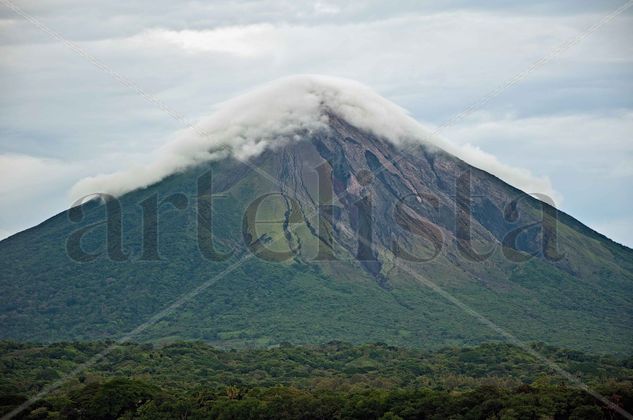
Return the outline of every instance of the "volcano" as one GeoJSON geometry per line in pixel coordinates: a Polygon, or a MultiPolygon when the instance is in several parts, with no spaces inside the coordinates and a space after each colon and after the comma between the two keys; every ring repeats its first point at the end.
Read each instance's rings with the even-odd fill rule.
{"type": "Polygon", "coordinates": [[[491,166],[427,134],[402,110],[363,87],[326,78],[302,77],[288,79],[224,104],[216,113],[165,147],[154,163],[139,169],[90,179],[76,185],[75,194],[88,197],[67,211],[0,242],[1,319],[0,338],[35,341],[117,339],[153,318],[154,322],[133,338],[140,341],[201,340],[225,347],[268,346],[282,343],[373,342],[428,348],[503,340],[482,318],[522,340],[601,352],[624,353],[633,345],[633,251],[614,242],[552,206],[544,195],[535,195],[491,166]]]}

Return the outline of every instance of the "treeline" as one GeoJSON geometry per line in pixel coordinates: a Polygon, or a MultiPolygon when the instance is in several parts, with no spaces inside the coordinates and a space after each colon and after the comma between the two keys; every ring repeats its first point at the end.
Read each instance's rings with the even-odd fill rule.
{"type": "MultiPolygon", "coordinates": [[[[96,364],[88,366],[78,375],[67,379],[63,376],[108,347],[113,343],[61,343],[46,345],[0,342],[0,411],[5,414],[39,391],[47,384],[64,378],[64,385],[20,414],[20,418],[130,419],[191,418],[322,418],[499,418],[614,419],[620,416],[609,407],[559,377],[519,348],[501,344],[491,344],[468,348],[450,348],[432,352],[376,344],[357,346],[336,342],[318,346],[282,346],[270,349],[221,350],[202,343],[176,343],[160,347],[147,344],[127,344],[117,347],[96,364]]],[[[535,344],[536,349],[627,411],[633,410],[633,360],[591,355],[535,344]]]]}
{"type": "MultiPolygon", "coordinates": [[[[62,418],[75,419],[280,419],[585,419],[589,420],[621,418],[619,414],[583,391],[563,386],[534,386],[524,385],[510,390],[494,386],[481,386],[469,391],[456,392],[427,389],[362,390],[344,391],[310,390],[288,387],[242,389],[233,385],[221,390],[180,394],[170,393],[156,386],[141,381],[119,378],[100,383],[93,383],[36,403],[17,418],[31,419],[62,418]]],[[[598,390],[621,408],[631,412],[633,408],[633,389],[630,382],[599,386],[598,390]]],[[[24,396],[3,396],[1,401],[4,412],[24,401],[24,396]]]]}

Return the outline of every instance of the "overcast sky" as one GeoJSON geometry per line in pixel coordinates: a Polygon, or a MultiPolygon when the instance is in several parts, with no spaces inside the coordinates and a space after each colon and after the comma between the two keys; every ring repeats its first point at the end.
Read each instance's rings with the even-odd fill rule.
{"type": "MultiPolygon", "coordinates": [[[[247,1],[140,1],[30,0],[13,4],[193,122],[210,113],[218,103],[271,80],[298,73],[314,73],[356,79],[410,111],[415,118],[433,130],[564,43],[586,34],[581,42],[560,54],[465,118],[439,132],[453,143],[475,145],[506,163],[549,178],[562,199],[558,207],[615,240],[633,247],[633,6],[590,34],[586,30],[626,2],[622,1],[535,1],[509,6],[503,1],[304,2],[287,0],[247,1]]],[[[149,152],[171,139],[182,124],[54,37],[5,6],[0,2],[0,238],[36,224],[67,207],[70,187],[83,177],[116,171],[145,161],[149,152]]]]}

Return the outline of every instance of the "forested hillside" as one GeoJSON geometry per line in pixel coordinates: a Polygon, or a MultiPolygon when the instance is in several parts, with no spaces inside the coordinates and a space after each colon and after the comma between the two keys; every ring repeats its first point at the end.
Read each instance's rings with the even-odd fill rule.
{"type": "MultiPolygon", "coordinates": [[[[501,344],[491,344],[468,348],[448,348],[433,352],[374,344],[359,346],[336,342],[318,346],[285,346],[264,350],[221,350],[202,343],[176,343],[160,347],[147,344],[128,344],[118,347],[98,363],[68,381],[57,391],[24,412],[25,418],[88,418],[93,419],[140,418],[338,418],[618,418],[617,414],[583,391],[566,382],[519,348],[501,344]]],[[[58,380],[112,343],[61,343],[44,346],[3,341],[0,345],[1,403],[5,413],[39,391],[44,385],[58,380]]],[[[537,350],[625,409],[633,410],[633,358],[620,359],[609,356],[597,356],[535,344],[537,350]]]]}

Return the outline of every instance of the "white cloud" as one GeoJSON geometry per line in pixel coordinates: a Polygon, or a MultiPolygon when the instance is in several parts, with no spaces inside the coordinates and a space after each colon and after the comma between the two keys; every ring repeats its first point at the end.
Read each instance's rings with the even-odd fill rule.
{"type": "Polygon", "coordinates": [[[253,91],[221,104],[213,114],[201,120],[193,130],[185,130],[174,140],[162,147],[154,162],[110,175],[103,175],[82,180],[72,190],[73,199],[98,192],[120,195],[137,188],[142,188],[159,181],[169,175],[192,166],[203,161],[217,159],[227,155],[221,148],[228,147],[228,152],[239,159],[247,159],[285,141],[296,141],[300,139],[299,134],[327,128],[327,115],[330,111],[357,127],[369,131],[398,145],[414,142],[423,143],[444,149],[474,166],[489,172],[517,187],[531,193],[540,193],[559,198],[547,178],[537,178],[527,170],[502,164],[495,157],[469,145],[458,146],[438,137],[433,136],[402,108],[380,96],[369,88],[354,81],[330,77],[306,75],[285,78],[268,84],[253,91]]]}
{"type": "Polygon", "coordinates": [[[69,168],[61,162],[53,159],[42,158],[18,154],[0,154],[0,189],[0,197],[4,197],[11,194],[22,193],[29,191],[45,189],[48,183],[53,182],[60,177],[64,177],[69,168]]]}
{"type": "Polygon", "coordinates": [[[11,230],[8,230],[0,228],[0,240],[4,239],[12,235],[18,231],[11,230]]]}
{"type": "Polygon", "coordinates": [[[606,235],[629,246],[633,245],[633,237],[625,226],[633,220],[621,215],[628,214],[633,201],[633,140],[633,113],[629,109],[616,111],[562,115],[547,115],[535,117],[521,117],[514,114],[501,115],[489,112],[480,112],[454,126],[444,129],[442,133],[458,144],[473,144],[488,150],[494,150],[499,159],[512,165],[521,164],[541,173],[550,175],[556,182],[556,187],[565,194],[565,202],[562,209],[606,235]]]}
{"type": "Polygon", "coordinates": [[[633,113],[629,109],[609,113],[589,114],[555,115],[532,117],[519,117],[515,115],[501,115],[485,112],[480,112],[454,126],[445,129],[441,132],[457,143],[471,144],[491,150],[496,150],[498,156],[512,164],[523,162],[530,167],[545,173],[556,173],[560,171],[574,175],[576,182],[587,176],[606,183],[614,180],[633,176],[633,144],[631,137],[633,130],[633,113]]]}
{"type": "Polygon", "coordinates": [[[278,48],[281,40],[272,24],[256,24],[255,25],[222,27],[208,30],[183,30],[151,29],[129,38],[125,42],[129,43],[131,48],[154,48],[159,49],[170,46],[179,48],[189,53],[212,52],[224,53],[242,57],[250,57],[269,54],[278,48]]]}
{"type": "Polygon", "coordinates": [[[500,162],[497,157],[485,152],[478,147],[467,143],[460,145],[450,143],[445,149],[473,166],[484,170],[496,176],[506,182],[530,194],[535,194],[546,195],[548,198],[547,203],[559,206],[563,200],[563,195],[554,188],[550,180],[547,176],[535,176],[532,172],[527,169],[513,166],[500,162]]]}
{"type": "Polygon", "coordinates": [[[314,5],[314,11],[317,13],[321,14],[332,15],[339,14],[341,11],[340,7],[334,4],[330,3],[323,2],[317,1],[314,5]]]}
{"type": "Polygon", "coordinates": [[[29,227],[44,220],[67,207],[68,203],[65,193],[75,180],[79,177],[86,174],[86,165],[65,162],[58,160],[18,154],[0,154],[0,201],[3,205],[0,215],[0,236],[6,236],[29,227]]]}
{"type": "Polygon", "coordinates": [[[593,153],[598,147],[602,153],[627,150],[626,151],[633,154],[633,142],[631,142],[631,133],[633,133],[633,110],[622,110],[609,113],[589,113],[565,115],[544,115],[532,117],[523,117],[512,114],[501,115],[488,112],[478,112],[458,124],[442,130],[445,135],[450,136],[454,141],[493,146],[498,142],[512,143],[515,148],[525,145],[536,148],[543,148],[548,150],[565,148],[568,152],[581,150],[593,153]]]}
{"type": "MultiPolygon", "coordinates": [[[[550,2],[417,2],[349,2],[325,0],[318,7],[315,2],[282,0],[191,2],[184,6],[163,0],[130,2],[114,1],[97,6],[80,1],[22,0],[21,7],[183,115],[194,118],[207,115],[212,105],[234,96],[245,89],[289,74],[320,73],[360,80],[412,112],[418,120],[438,125],[566,40],[571,39],[621,4],[616,0],[597,2],[558,1],[550,2]]],[[[622,141],[632,104],[633,15],[627,11],[487,105],[489,116],[474,124],[474,120],[441,134],[458,143],[481,148],[511,167],[523,167],[548,176],[565,196],[567,211],[583,220],[597,221],[625,214],[633,205],[629,184],[622,182],[630,171],[630,148],[622,141]],[[608,214],[603,210],[604,190],[619,197],[608,214]],[[566,122],[550,119],[564,114],[576,114],[566,122]],[[600,201],[577,200],[582,195],[601,196],[600,201]],[[630,110],[620,114],[610,113],[616,108],[630,110]],[[527,116],[542,116],[527,121],[527,116]]],[[[0,152],[61,157],[86,164],[85,175],[108,173],[136,165],[142,173],[148,155],[178,127],[175,121],[9,10],[0,8],[0,131],[0,152]]],[[[58,209],[26,191],[24,200],[17,194],[5,196],[0,211],[0,225],[29,225],[13,207],[40,207],[44,216],[58,209]]],[[[50,186],[50,190],[63,191],[66,179],[50,186]]]]}

